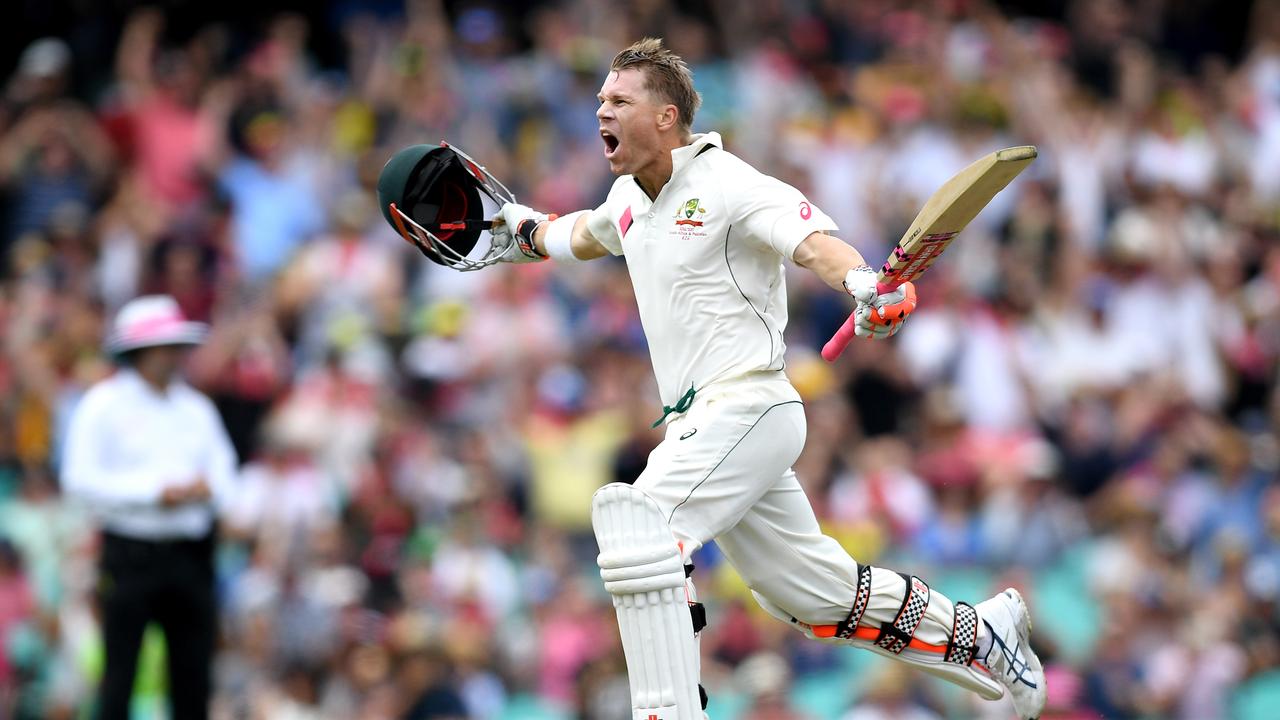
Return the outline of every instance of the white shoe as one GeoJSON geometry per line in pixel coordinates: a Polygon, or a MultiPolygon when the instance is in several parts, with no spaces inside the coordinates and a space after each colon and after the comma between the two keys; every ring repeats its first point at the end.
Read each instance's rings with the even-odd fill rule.
{"type": "Polygon", "coordinates": [[[1009,588],[975,607],[991,638],[991,649],[983,660],[991,675],[1008,688],[1016,713],[1024,720],[1036,720],[1043,710],[1047,699],[1045,674],[1041,663],[1029,644],[1031,625],[1028,607],[1017,589],[1009,588]]]}

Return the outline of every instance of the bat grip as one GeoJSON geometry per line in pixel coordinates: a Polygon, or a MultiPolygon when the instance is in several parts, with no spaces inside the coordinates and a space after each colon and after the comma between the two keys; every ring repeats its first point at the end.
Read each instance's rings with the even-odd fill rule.
{"type": "Polygon", "coordinates": [[[842,353],[855,336],[855,314],[851,314],[822,348],[821,354],[824,360],[830,363],[835,361],[842,353]]]}
{"type": "Polygon", "coordinates": [[[902,283],[896,280],[886,280],[884,281],[878,281],[876,287],[877,294],[882,295],[890,293],[898,289],[902,283]]]}

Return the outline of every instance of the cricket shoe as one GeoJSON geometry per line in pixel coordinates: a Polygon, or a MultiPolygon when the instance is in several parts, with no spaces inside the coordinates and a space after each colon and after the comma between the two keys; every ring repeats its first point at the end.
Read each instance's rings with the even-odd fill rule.
{"type": "Polygon", "coordinates": [[[1031,625],[1028,607],[1017,589],[1009,588],[978,605],[975,609],[982,620],[991,639],[991,648],[983,661],[992,676],[1000,681],[1008,690],[1018,716],[1024,720],[1036,720],[1046,705],[1046,677],[1041,663],[1029,643],[1031,625]]]}

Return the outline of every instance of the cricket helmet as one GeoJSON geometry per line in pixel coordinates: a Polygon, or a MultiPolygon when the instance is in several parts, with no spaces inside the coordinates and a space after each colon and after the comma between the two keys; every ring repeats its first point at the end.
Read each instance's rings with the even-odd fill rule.
{"type": "Polygon", "coordinates": [[[387,161],[380,174],[377,187],[379,204],[386,220],[405,240],[415,245],[432,261],[462,271],[477,270],[500,261],[501,249],[492,248],[477,258],[470,257],[484,231],[492,229],[492,223],[485,219],[484,195],[498,205],[516,201],[512,193],[481,166],[459,149],[443,142],[437,146],[423,144],[410,146],[398,151],[387,161]]]}

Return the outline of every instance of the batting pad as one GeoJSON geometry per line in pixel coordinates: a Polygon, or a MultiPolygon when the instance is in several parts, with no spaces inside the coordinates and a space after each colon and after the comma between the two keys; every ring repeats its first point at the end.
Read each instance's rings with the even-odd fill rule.
{"type": "Polygon", "coordinates": [[[887,569],[860,565],[856,594],[850,615],[857,618],[852,624],[828,625],[811,625],[798,619],[756,591],[752,593],[761,607],[775,617],[791,624],[811,638],[826,642],[853,645],[902,662],[967,689],[988,700],[998,700],[1005,694],[1004,688],[974,657],[979,618],[973,608],[965,603],[953,603],[942,594],[931,590],[916,578],[908,578],[887,569]],[[894,629],[884,633],[885,625],[894,629]]]}
{"type": "Polygon", "coordinates": [[[622,483],[611,483],[598,490],[593,497],[592,523],[601,553],[597,557],[606,590],[612,595],[628,669],[634,720],[704,720],[698,688],[699,659],[685,587],[684,563],[676,541],[657,504],[640,490],[622,483]]]}

